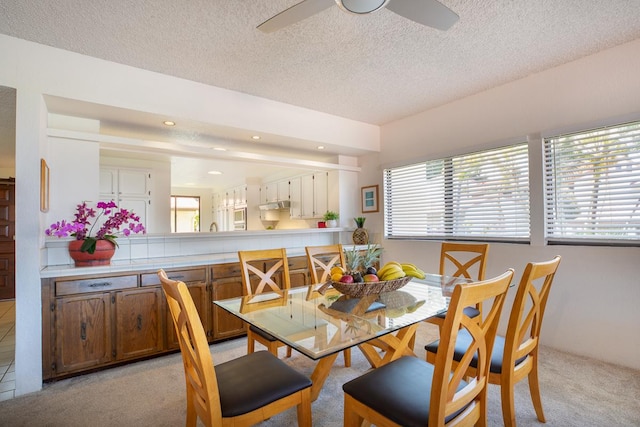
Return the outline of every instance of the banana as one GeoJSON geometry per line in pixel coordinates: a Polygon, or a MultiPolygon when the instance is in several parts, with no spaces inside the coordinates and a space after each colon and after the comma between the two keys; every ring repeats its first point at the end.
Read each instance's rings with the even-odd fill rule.
{"type": "Polygon", "coordinates": [[[387,263],[389,264],[385,264],[382,268],[378,270],[377,274],[380,276],[380,275],[384,275],[386,272],[399,269],[403,269],[395,264],[391,264],[387,263]]]}
{"type": "Polygon", "coordinates": [[[421,279],[425,279],[425,273],[420,269],[418,267],[411,263],[401,263],[403,271],[407,274],[407,275],[421,279]]]}
{"type": "Polygon", "coordinates": [[[386,272],[393,268],[395,268],[398,266],[394,263],[388,262],[390,263],[387,263],[379,269],[378,268],[377,273],[378,277],[382,277],[385,273],[386,272]]]}
{"type": "Polygon", "coordinates": [[[385,274],[383,278],[381,279],[385,281],[398,279],[406,276],[406,274],[402,269],[398,268],[397,270],[391,271],[385,274]]]}
{"type": "Polygon", "coordinates": [[[427,276],[425,274],[422,270],[418,269],[414,270],[406,269],[408,270],[404,270],[404,271],[406,274],[407,275],[421,279],[423,279],[427,276]]]}

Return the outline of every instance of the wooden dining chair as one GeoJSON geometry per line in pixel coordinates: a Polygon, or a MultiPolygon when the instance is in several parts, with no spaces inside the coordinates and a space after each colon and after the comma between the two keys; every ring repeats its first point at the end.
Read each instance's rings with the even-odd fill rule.
{"type": "MultiPolygon", "coordinates": [[[[345,256],[341,243],[334,245],[312,246],[305,247],[308,267],[311,283],[306,299],[312,299],[320,296],[317,290],[317,285],[323,284],[330,279],[330,272],[333,267],[338,265],[344,267],[346,267],[345,256]]],[[[343,352],[345,367],[351,367],[351,350],[346,348],[343,352]]],[[[340,294],[337,290],[331,288],[323,293],[325,296],[331,293],[340,294]]]]}
{"type": "MultiPolygon", "coordinates": [[[[238,251],[241,268],[243,288],[243,296],[255,296],[267,292],[274,292],[284,299],[286,291],[290,290],[290,279],[288,261],[285,248],[245,251],[238,251]]],[[[247,352],[252,354],[255,350],[255,341],[266,347],[268,351],[278,357],[278,348],[286,345],[268,333],[250,324],[247,333],[247,352]]],[[[287,346],[287,357],[291,357],[291,348],[287,346]]]]}
{"type": "MultiPolygon", "coordinates": [[[[451,277],[463,277],[471,280],[478,281],[484,280],[489,244],[453,242],[442,242],[441,249],[439,267],[439,274],[451,277]]],[[[470,317],[482,316],[482,305],[479,304],[475,307],[466,307],[467,315],[470,317]]],[[[426,322],[441,327],[444,321],[444,314],[429,318],[426,322]]]]}
{"type": "MultiPolygon", "coordinates": [[[[498,335],[495,340],[490,368],[489,383],[500,385],[503,419],[506,427],[516,427],[516,420],[514,402],[514,387],[516,383],[527,377],[534,408],[539,421],[546,422],[542,406],[538,375],[539,337],[547,300],[561,257],[557,256],[550,261],[533,263],[528,263],[520,281],[511,311],[505,336],[498,335]]],[[[456,352],[463,352],[471,338],[464,334],[460,334],[456,343],[456,352]]],[[[436,357],[439,343],[437,341],[426,346],[428,362],[436,357]]],[[[467,371],[472,374],[475,366],[473,362],[467,371]]]]}
{"type": "Polygon", "coordinates": [[[255,352],[214,366],[208,341],[195,305],[186,285],[182,282],[168,279],[164,271],[160,270],[158,274],[165,294],[181,350],[185,374],[187,403],[186,426],[191,427],[196,426],[199,417],[206,427],[221,426],[250,426],[267,419],[292,407],[297,407],[298,426],[312,426],[311,405],[311,380],[266,351],[255,352]]]}
{"type": "Polygon", "coordinates": [[[448,425],[485,426],[487,421],[486,403],[487,399],[486,388],[491,352],[507,290],[513,275],[513,268],[498,277],[484,281],[455,286],[442,328],[441,345],[434,364],[412,356],[405,356],[369,372],[343,385],[344,397],[344,427],[360,426],[364,420],[379,426],[412,426],[417,425],[434,427],[448,425]],[[462,330],[473,336],[473,345],[468,347],[457,368],[452,366],[454,358],[454,343],[462,330]],[[465,315],[464,308],[492,299],[490,311],[480,320],[465,315]],[[479,368],[472,377],[466,377],[466,365],[476,356],[479,368]]]}

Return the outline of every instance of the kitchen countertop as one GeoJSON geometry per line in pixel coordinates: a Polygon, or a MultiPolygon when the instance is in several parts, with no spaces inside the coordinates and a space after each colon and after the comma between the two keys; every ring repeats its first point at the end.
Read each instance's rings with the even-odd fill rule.
{"type": "MultiPolygon", "coordinates": [[[[146,270],[170,269],[177,268],[193,267],[234,262],[239,262],[238,256],[237,252],[211,254],[154,258],[127,260],[112,260],[111,264],[107,266],[85,267],[76,267],[72,264],[48,266],[41,270],[40,278],[46,278],[63,277],[85,275],[96,275],[135,272],[146,270]]],[[[305,256],[305,248],[289,248],[287,251],[287,257],[298,256],[305,256]]]]}
{"type": "MultiPolygon", "coordinates": [[[[282,239],[289,235],[289,240],[301,234],[316,233],[338,233],[350,230],[343,228],[305,229],[244,231],[203,233],[181,233],[165,235],[132,236],[128,241],[120,240],[121,246],[129,244],[132,248],[136,245],[154,243],[180,245],[181,240],[188,248],[192,245],[200,249],[200,253],[195,254],[175,255],[151,257],[132,257],[124,259],[112,259],[110,265],[91,267],[76,267],[73,262],[47,265],[39,271],[41,279],[87,275],[121,274],[129,272],[152,271],[162,268],[169,269],[195,267],[239,261],[237,250],[231,251],[225,249],[223,244],[218,248],[222,251],[209,253],[202,253],[202,247],[210,241],[219,243],[226,239],[238,240],[261,238],[266,237],[274,238],[274,247],[287,247],[287,255],[291,257],[296,256],[305,256],[305,246],[295,247],[289,247],[282,239]]],[[[47,243],[48,250],[57,250],[67,258],[68,239],[49,239],[47,243]]],[[[245,246],[252,245],[250,240],[245,246]]],[[[298,240],[298,244],[304,243],[298,240]]]]}

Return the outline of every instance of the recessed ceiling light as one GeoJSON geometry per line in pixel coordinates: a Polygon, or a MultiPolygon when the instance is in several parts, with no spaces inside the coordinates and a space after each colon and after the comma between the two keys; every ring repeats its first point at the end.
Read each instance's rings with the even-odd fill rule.
{"type": "Polygon", "coordinates": [[[213,170],[211,171],[209,171],[208,174],[215,175],[221,175],[222,173],[221,171],[213,170]]]}
{"type": "Polygon", "coordinates": [[[318,148],[316,149],[320,150],[324,150],[325,148],[325,147],[321,145],[316,147],[318,148]]]}
{"type": "Polygon", "coordinates": [[[257,135],[253,135],[252,138],[254,140],[259,140],[261,137],[257,135]]]}
{"type": "Polygon", "coordinates": [[[168,121],[164,121],[163,124],[167,126],[175,126],[176,123],[172,121],[166,120],[168,121]]]}
{"type": "Polygon", "coordinates": [[[226,148],[220,147],[214,147],[213,150],[216,151],[227,151],[226,148]]]}

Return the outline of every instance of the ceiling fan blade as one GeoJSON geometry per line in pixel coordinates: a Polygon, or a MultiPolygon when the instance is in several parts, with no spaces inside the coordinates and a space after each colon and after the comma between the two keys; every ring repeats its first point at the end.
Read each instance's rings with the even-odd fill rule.
{"type": "Polygon", "coordinates": [[[390,0],[386,7],[397,14],[421,24],[441,30],[448,30],[453,24],[459,20],[459,16],[448,8],[436,0],[390,0]]]}
{"type": "Polygon", "coordinates": [[[326,9],[335,4],[335,0],[303,0],[303,1],[292,6],[269,19],[258,26],[257,28],[263,32],[268,33],[276,31],[287,26],[303,20],[326,9]]]}

